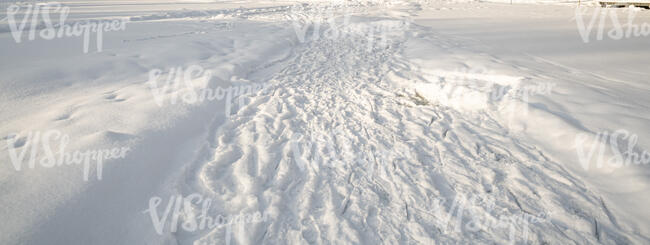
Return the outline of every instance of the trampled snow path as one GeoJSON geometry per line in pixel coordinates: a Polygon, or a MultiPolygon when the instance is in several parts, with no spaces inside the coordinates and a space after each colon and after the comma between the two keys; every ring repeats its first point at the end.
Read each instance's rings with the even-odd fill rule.
{"type": "MultiPolygon", "coordinates": [[[[413,33],[409,33],[390,46],[367,51],[364,42],[351,36],[336,40],[321,39],[297,45],[288,59],[271,64],[263,71],[248,77],[255,82],[271,83],[270,91],[242,98],[243,106],[235,109],[230,119],[223,125],[213,130],[180,186],[182,194],[198,193],[213,200],[211,212],[227,215],[260,212],[269,214],[270,219],[264,223],[235,225],[231,230],[220,227],[200,232],[187,233],[181,230],[174,235],[180,244],[223,244],[229,242],[244,244],[354,243],[359,244],[428,243],[432,244],[473,243],[590,243],[623,244],[630,243],[628,236],[637,236],[610,212],[604,200],[559,164],[550,160],[534,146],[523,142],[509,132],[506,123],[485,112],[471,114],[432,103],[400,84],[424,79],[418,68],[402,57],[403,47],[413,33]],[[546,217],[536,221],[520,222],[515,217],[546,217]]],[[[439,48],[449,44],[434,36],[430,41],[439,48]]],[[[641,235],[633,239],[648,240],[641,235]]]]}
{"type": "MultiPolygon", "coordinates": [[[[582,155],[576,153],[578,136],[594,136],[596,146],[618,147],[623,152],[626,146],[598,141],[601,133],[618,129],[631,130],[630,139],[650,133],[643,39],[606,41],[585,45],[569,20],[575,12],[572,6],[436,3],[440,7],[391,2],[389,7],[364,3],[329,7],[325,11],[353,12],[350,27],[362,27],[334,40],[326,38],[327,26],[321,26],[321,39],[300,43],[291,24],[303,18],[319,20],[320,13],[279,2],[179,4],[175,0],[140,1],[129,5],[112,1],[63,1],[72,8],[69,24],[96,18],[115,20],[129,17],[128,29],[107,34],[103,51],[82,54],[80,38],[25,40],[17,44],[6,21],[0,27],[3,54],[0,137],[8,142],[1,148],[1,244],[650,244],[648,165],[585,169],[582,155]],[[128,146],[130,153],[89,170],[104,177],[84,180],[77,165],[16,170],[9,148],[33,155],[28,158],[39,160],[34,153],[41,144],[30,133],[53,130],[71,137],[68,152],[128,146]],[[195,103],[168,100],[191,90],[182,85],[160,94],[163,81],[152,79],[151,71],[171,74],[192,68],[212,73],[210,79],[191,79],[202,87],[221,88],[250,83],[270,85],[266,91],[234,98],[202,98],[195,103]],[[553,93],[517,100],[518,87],[555,82],[553,93]],[[365,27],[393,26],[389,46],[381,46],[380,35],[369,43],[365,27]],[[213,219],[207,228],[185,227],[186,221],[213,219]],[[192,199],[194,211],[186,212],[177,195],[192,199]],[[260,212],[266,215],[262,223],[241,218],[260,212]],[[230,118],[223,117],[224,105],[234,102],[230,118]],[[408,29],[399,27],[405,17],[414,17],[408,29]],[[214,227],[214,222],[234,224],[214,227]]],[[[648,148],[647,137],[638,137],[638,152],[648,148]]],[[[638,16],[650,21],[647,11],[638,16]]]]}

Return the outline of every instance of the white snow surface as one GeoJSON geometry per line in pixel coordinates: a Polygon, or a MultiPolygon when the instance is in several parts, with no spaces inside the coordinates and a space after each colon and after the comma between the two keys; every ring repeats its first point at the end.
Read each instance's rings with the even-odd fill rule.
{"type": "MultiPolygon", "coordinates": [[[[325,30],[307,29],[303,38],[294,26],[293,1],[147,1],[64,0],[71,21],[129,19],[125,30],[103,33],[103,51],[98,53],[91,38],[91,53],[82,53],[82,37],[14,41],[7,19],[0,21],[0,160],[0,244],[505,244],[650,244],[650,170],[647,164],[612,168],[582,168],[574,139],[586,134],[591,145],[599,132],[623,129],[638,135],[637,150],[650,149],[650,47],[647,37],[583,42],[575,23],[575,4],[518,5],[471,2],[394,1],[388,6],[368,0],[329,8],[338,17],[350,14],[349,25],[361,27],[380,24],[404,27],[387,30],[389,39],[383,46],[381,38],[354,31],[334,38],[313,38],[325,30]],[[81,165],[16,169],[8,149],[35,146],[25,134],[55,129],[70,136],[69,150],[129,147],[126,157],[105,161],[100,180],[94,164],[89,179],[85,182],[81,165]],[[150,70],[200,66],[213,74],[206,84],[210,89],[257,84],[267,89],[222,100],[157,105],[149,80],[150,70]],[[188,196],[196,193],[211,200],[211,217],[260,212],[269,216],[265,221],[191,231],[166,225],[159,235],[148,210],[152,197],[161,197],[160,215],[172,195],[188,196]],[[531,222],[525,227],[484,226],[473,230],[464,225],[476,217],[495,222],[502,217],[546,214],[546,222],[531,222]],[[460,196],[492,201],[490,206],[470,203],[457,213],[452,205],[460,196]],[[548,92],[534,93],[525,101],[517,96],[517,87],[546,86],[548,92]],[[377,160],[381,152],[390,152],[399,157],[377,160]]],[[[201,204],[194,204],[191,214],[183,213],[178,224],[201,213],[201,204]]],[[[636,21],[650,24],[650,11],[638,10],[636,21]]],[[[177,90],[163,95],[169,100],[177,90]]],[[[615,153],[605,151],[606,160],[615,153]]]]}

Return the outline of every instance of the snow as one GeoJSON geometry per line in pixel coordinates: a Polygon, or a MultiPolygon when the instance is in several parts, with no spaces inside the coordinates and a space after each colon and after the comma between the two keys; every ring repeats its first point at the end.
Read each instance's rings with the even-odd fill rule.
{"type": "MultiPolygon", "coordinates": [[[[585,40],[576,19],[582,18],[587,25],[600,10],[590,3],[577,10],[574,3],[516,4],[465,2],[403,1],[313,2],[302,6],[292,1],[172,1],[63,0],[60,6],[69,8],[68,22],[128,20],[123,30],[103,32],[101,50],[93,33],[86,53],[82,36],[29,39],[29,24],[17,42],[8,17],[0,22],[0,135],[5,143],[0,144],[0,218],[0,244],[380,244],[516,243],[641,244],[650,243],[650,171],[647,163],[616,165],[607,163],[628,149],[642,158],[650,147],[650,110],[647,35],[622,38],[596,37],[601,24],[605,33],[618,28],[611,15],[623,22],[650,23],[650,11],[638,9],[610,9],[585,40]],[[41,160],[64,145],[68,157],[51,167],[41,160]],[[75,162],[75,152],[86,154],[89,160],[75,162]]],[[[53,11],[52,19],[59,20],[59,12],[53,11]]]]}

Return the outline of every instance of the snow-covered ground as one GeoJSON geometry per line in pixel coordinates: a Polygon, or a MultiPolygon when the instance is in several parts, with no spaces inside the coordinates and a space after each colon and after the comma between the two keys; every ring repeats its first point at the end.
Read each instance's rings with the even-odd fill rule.
{"type": "Polygon", "coordinates": [[[0,15],[0,137],[0,244],[536,244],[650,244],[650,93],[649,72],[650,11],[635,8],[601,9],[593,2],[544,1],[528,4],[433,1],[285,1],[66,0],[38,3],[38,12],[26,1],[0,15]]]}

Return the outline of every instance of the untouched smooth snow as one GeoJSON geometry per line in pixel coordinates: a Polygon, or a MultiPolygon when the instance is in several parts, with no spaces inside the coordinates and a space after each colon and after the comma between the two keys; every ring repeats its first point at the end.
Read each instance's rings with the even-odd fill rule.
{"type": "MultiPolygon", "coordinates": [[[[585,16],[577,15],[575,3],[515,5],[497,3],[412,1],[298,2],[292,1],[63,1],[61,5],[70,9],[66,24],[92,21],[126,21],[124,29],[104,32],[100,49],[96,33],[90,34],[88,52],[84,52],[84,37],[42,38],[38,24],[36,37],[30,40],[28,24],[18,43],[9,18],[0,21],[0,139],[0,207],[0,244],[583,244],[650,244],[650,171],[647,163],[618,166],[607,163],[624,153],[650,157],[650,101],[648,36],[596,39],[599,25],[607,32],[616,26],[611,12],[624,23],[631,12],[637,24],[650,23],[650,11],[638,9],[611,9],[586,42],[575,18],[583,18],[588,25],[597,9],[593,3],[584,4],[585,16]],[[47,158],[63,149],[59,163],[50,166],[47,158]],[[75,152],[95,155],[75,163],[75,152]]],[[[53,11],[51,18],[58,21],[62,14],[53,11]]]]}

